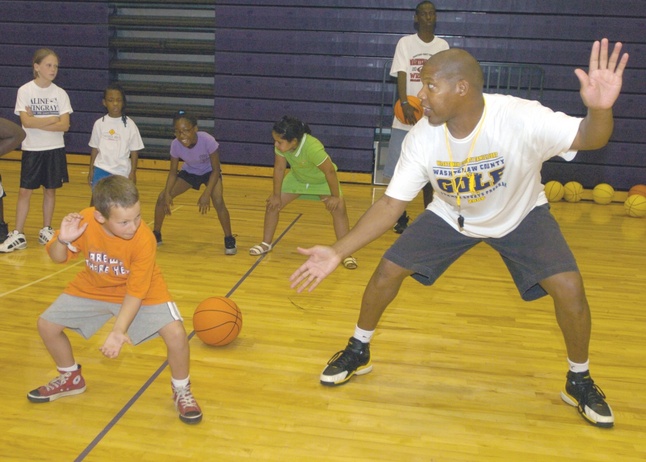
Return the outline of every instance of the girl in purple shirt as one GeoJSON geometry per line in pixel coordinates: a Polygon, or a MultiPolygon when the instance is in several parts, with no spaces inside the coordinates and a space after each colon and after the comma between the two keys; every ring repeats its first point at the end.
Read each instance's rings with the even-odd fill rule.
{"type": "Polygon", "coordinates": [[[230,215],[223,198],[223,187],[218,149],[219,144],[210,134],[198,130],[198,123],[197,118],[183,111],[179,111],[174,118],[173,122],[176,139],[172,142],[170,150],[170,169],[165,187],[159,195],[155,208],[154,233],[159,246],[162,242],[161,229],[166,215],[171,215],[171,208],[173,204],[173,199],[190,189],[199,190],[202,185],[207,185],[204,191],[200,196],[197,202],[200,213],[205,214],[209,211],[211,201],[215,209],[224,233],[225,255],[233,255],[237,253],[236,241],[231,229],[230,215]],[[178,171],[179,160],[183,161],[182,169],[178,171]]]}

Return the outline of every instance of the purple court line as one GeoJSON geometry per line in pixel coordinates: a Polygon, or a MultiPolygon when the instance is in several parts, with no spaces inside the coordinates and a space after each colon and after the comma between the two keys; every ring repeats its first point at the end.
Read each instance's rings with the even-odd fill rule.
{"type": "MultiPolygon", "coordinates": [[[[75,462],[83,461],[89,454],[135,403],[158,377],[168,364],[166,359],[162,364],[151,376],[104,428],[80,454],[75,460],[75,462]]],[[[239,280],[225,296],[229,298],[246,279],[252,273],[267,254],[266,253],[261,255],[245,274],[239,280]]],[[[275,241],[274,248],[284,236],[296,223],[303,214],[298,214],[294,220],[289,225],[279,236],[275,241]]],[[[195,334],[194,330],[188,336],[189,342],[195,334]]]]}

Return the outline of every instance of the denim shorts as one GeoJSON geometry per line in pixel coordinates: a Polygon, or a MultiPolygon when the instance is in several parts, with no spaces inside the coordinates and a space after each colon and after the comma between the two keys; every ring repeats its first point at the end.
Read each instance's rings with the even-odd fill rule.
{"type": "Polygon", "coordinates": [[[385,254],[384,258],[400,266],[413,272],[412,277],[425,285],[431,285],[462,255],[480,242],[485,242],[498,252],[508,269],[523,300],[528,301],[535,300],[548,294],[539,284],[544,279],[563,272],[579,271],[574,257],[556,221],[549,210],[549,204],[534,207],[515,230],[500,238],[475,238],[462,235],[434,213],[426,210],[413,222],[385,254]]]}

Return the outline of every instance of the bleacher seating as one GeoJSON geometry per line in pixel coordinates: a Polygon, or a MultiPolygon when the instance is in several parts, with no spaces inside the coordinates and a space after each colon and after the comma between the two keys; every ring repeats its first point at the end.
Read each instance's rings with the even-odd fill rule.
{"type": "MultiPolygon", "coordinates": [[[[74,112],[66,143],[69,152],[85,154],[93,122],[105,112],[101,104],[102,91],[111,80],[119,80],[127,90],[130,114],[143,129],[146,147],[141,157],[165,158],[172,134],[169,128],[171,115],[181,106],[196,107],[220,143],[224,163],[263,165],[272,164],[270,126],[283,115],[292,114],[308,122],[327,147],[341,170],[372,173],[375,129],[379,125],[382,71],[400,37],[413,32],[413,4],[367,0],[220,0],[146,0],[122,1],[88,0],[81,2],[39,0],[1,1],[0,63],[4,72],[0,85],[0,115],[16,121],[13,111],[16,89],[31,78],[31,59],[35,49],[45,46],[55,49],[62,61],[57,82],[71,95],[74,112]]],[[[633,57],[625,74],[623,92],[615,107],[616,125],[610,144],[602,150],[579,155],[572,163],[548,162],[543,171],[545,179],[576,180],[588,188],[603,180],[622,190],[646,178],[646,142],[643,136],[646,70],[637,59],[646,42],[642,27],[646,14],[646,2],[639,0],[615,0],[610,8],[606,2],[548,0],[532,2],[442,0],[438,3],[437,32],[453,47],[464,47],[479,60],[541,66],[545,72],[542,104],[575,115],[585,114],[573,68],[587,68],[590,42],[603,36],[623,41],[633,57]]]]}

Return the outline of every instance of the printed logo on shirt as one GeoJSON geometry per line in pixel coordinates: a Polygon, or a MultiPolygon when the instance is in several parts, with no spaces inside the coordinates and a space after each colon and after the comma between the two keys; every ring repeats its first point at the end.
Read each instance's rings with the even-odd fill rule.
{"type": "Polygon", "coordinates": [[[58,116],[59,114],[59,105],[57,97],[36,97],[31,99],[29,107],[31,110],[34,116],[49,116],[53,115],[58,116]]]}
{"type": "Polygon", "coordinates": [[[129,271],[119,259],[110,258],[107,254],[100,252],[90,252],[86,260],[86,265],[90,271],[100,274],[110,275],[115,277],[128,276],[129,271]]]}
{"type": "Polygon", "coordinates": [[[409,82],[421,82],[421,70],[426,61],[433,55],[426,53],[414,56],[410,59],[409,64],[409,82]]]}
{"type": "Polygon", "coordinates": [[[102,139],[106,141],[113,142],[119,142],[121,138],[120,134],[116,131],[114,129],[110,129],[108,132],[104,132],[102,135],[102,139]]]}
{"type": "Polygon", "coordinates": [[[485,200],[486,196],[501,187],[507,186],[503,179],[505,164],[504,157],[500,156],[498,152],[494,152],[469,159],[468,165],[461,162],[438,161],[433,171],[439,187],[438,193],[453,197],[457,196],[455,185],[461,197],[471,203],[485,200]]]}

